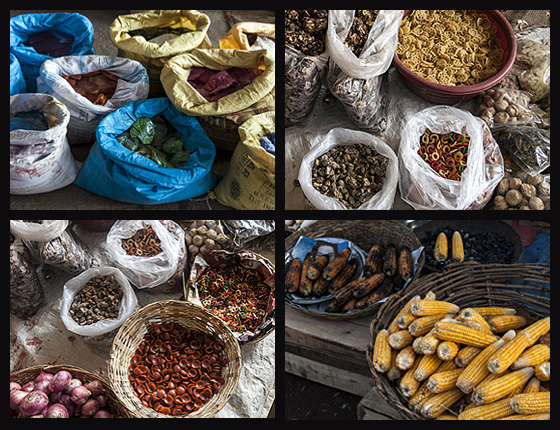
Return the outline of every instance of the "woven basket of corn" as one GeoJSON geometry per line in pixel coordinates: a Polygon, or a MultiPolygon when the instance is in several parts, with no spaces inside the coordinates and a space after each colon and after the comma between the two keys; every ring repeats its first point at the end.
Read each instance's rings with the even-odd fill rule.
{"type": "Polygon", "coordinates": [[[174,300],[167,300],[152,303],[133,313],[120,328],[112,344],[108,369],[111,385],[116,395],[134,418],[163,418],[167,417],[190,418],[202,418],[213,417],[226,405],[238,383],[241,367],[241,357],[239,345],[232,333],[222,321],[201,307],[192,303],[174,300]],[[209,341],[197,346],[183,336],[189,333],[194,333],[221,345],[219,349],[226,356],[224,361],[221,353],[217,371],[221,375],[205,374],[200,369],[213,367],[218,358],[204,356],[209,341]],[[150,344],[147,335],[150,330],[158,332],[158,338],[150,344]],[[147,368],[133,369],[130,364],[139,362],[148,363],[147,368]],[[190,378],[191,368],[199,369],[197,380],[190,378]],[[202,398],[205,402],[189,408],[190,403],[196,402],[196,398],[202,398]],[[212,393],[204,394],[206,383],[212,393]],[[137,394],[142,394],[142,401],[137,394]]]}
{"type": "MultiPolygon", "coordinates": [[[[550,316],[550,269],[549,265],[531,264],[480,264],[473,262],[455,264],[442,273],[432,273],[417,280],[404,291],[394,294],[383,304],[370,324],[370,342],[367,349],[367,358],[377,392],[400,413],[403,419],[421,419],[430,418],[424,408],[414,403],[413,396],[403,396],[402,388],[405,371],[401,371],[401,379],[397,376],[389,380],[390,371],[378,372],[379,363],[374,364],[374,347],[381,332],[395,333],[398,329],[391,326],[404,308],[416,295],[423,300],[429,292],[435,294],[435,300],[452,303],[459,309],[487,307],[502,307],[515,310],[515,314],[524,317],[526,321],[523,327],[550,316]]],[[[464,394],[455,387],[446,392],[456,394],[451,406],[447,406],[439,412],[449,416],[455,416],[464,409],[466,399],[470,398],[470,394],[464,394]]],[[[420,385],[424,384],[430,381],[424,380],[420,385]]],[[[416,390],[420,394],[421,387],[416,390]]],[[[502,335],[498,334],[495,339],[502,335]]]]}
{"type": "Polygon", "coordinates": [[[111,413],[115,417],[121,417],[130,418],[131,414],[119,399],[111,387],[109,381],[97,376],[90,372],[82,368],[76,366],[64,364],[58,365],[39,365],[30,367],[14,372],[10,374],[10,382],[16,382],[21,385],[33,380],[42,372],[54,374],[62,370],[66,370],[72,374],[74,378],[77,378],[84,382],[89,382],[93,380],[100,381],[105,391],[103,393],[107,400],[107,406],[104,408],[111,413]]]}
{"type": "MultiPolygon", "coordinates": [[[[285,251],[289,251],[293,247],[301,236],[313,239],[328,238],[338,238],[347,240],[358,246],[367,254],[373,245],[379,245],[382,252],[392,244],[398,252],[405,247],[412,251],[419,249],[422,245],[412,231],[400,222],[388,220],[321,220],[295,232],[285,239],[285,251]]],[[[286,301],[286,305],[306,314],[319,318],[334,320],[359,318],[370,314],[376,311],[384,299],[383,299],[362,309],[355,309],[349,312],[322,312],[308,309],[304,306],[297,305],[286,301]]],[[[423,267],[425,258],[422,251],[417,259],[417,266],[411,280],[415,280],[423,267]]],[[[409,283],[405,289],[409,289],[409,283]]],[[[393,288],[391,293],[397,289],[393,288]]]]}

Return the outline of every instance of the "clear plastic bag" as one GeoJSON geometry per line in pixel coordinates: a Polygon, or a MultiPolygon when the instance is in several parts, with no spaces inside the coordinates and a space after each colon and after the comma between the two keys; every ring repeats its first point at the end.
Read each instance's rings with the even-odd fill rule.
{"type": "Polygon", "coordinates": [[[159,220],[119,220],[113,226],[107,235],[106,246],[109,255],[119,269],[125,274],[132,284],[141,289],[151,289],[167,282],[177,271],[181,250],[184,245],[184,231],[178,227],[172,234],[159,220]],[[128,255],[122,246],[121,239],[131,238],[137,231],[149,226],[150,224],[161,243],[162,252],[151,257],[128,255]]]}
{"type": "Polygon", "coordinates": [[[465,210],[480,201],[481,197],[489,195],[503,176],[504,172],[503,161],[497,145],[484,122],[466,111],[447,106],[435,106],[419,112],[408,121],[402,133],[399,149],[399,187],[402,199],[416,209],[429,210],[433,209],[454,210],[465,210]],[[447,179],[441,176],[416,153],[420,147],[420,138],[427,128],[438,134],[452,132],[470,135],[467,166],[458,181],[447,179]]]}
{"type": "Polygon", "coordinates": [[[112,267],[99,267],[90,269],[71,279],[64,285],[61,302],[61,318],[66,328],[70,331],[79,335],[84,336],[86,341],[97,343],[109,341],[124,322],[136,309],[138,305],[137,297],[133,289],[125,275],[119,269],[112,267]],[[118,318],[114,319],[104,319],[88,325],[80,325],[74,320],[70,314],[70,309],[75,297],[80,290],[85,287],[89,280],[98,276],[108,276],[113,274],[123,292],[118,318]]]}
{"type": "Polygon", "coordinates": [[[26,252],[20,240],[16,240],[10,247],[10,312],[20,318],[24,319],[32,317],[39,309],[43,301],[43,292],[34,265],[26,255],[26,252]]]}
{"type": "Polygon", "coordinates": [[[386,172],[385,181],[382,190],[375,194],[372,198],[361,205],[358,209],[362,210],[387,210],[392,208],[398,180],[398,162],[396,154],[385,142],[376,137],[364,132],[339,128],[335,128],[329,132],[321,142],[313,147],[302,159],[298,179],[304,193],[314,207],[318,209],[329,210],[341,210],[346,209],[345,205],[338,199],[326,196],[312,186],[312,171],[314,160],[334,147],[345,144],[349,145],[359,143],[371,146],[381,155],[389,159],[386,172]]]}

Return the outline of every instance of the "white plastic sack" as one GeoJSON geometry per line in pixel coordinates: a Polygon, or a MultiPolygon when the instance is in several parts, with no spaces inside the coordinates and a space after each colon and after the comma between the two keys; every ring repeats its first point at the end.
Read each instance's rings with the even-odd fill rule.
{"type": "Polygon", "coordinates": [[[392,208],[398,180],[398,162],[396,154],[387,144],[378,138],[365,132],[339,128],[335,128],[329,132],[321,142],[315,146],[303,157],[299,172],[298,180],[305,195],[316,209],[325,210],[342,210],[346,209],[345,205],[337,199],[324,195],[314,188],[312,184],[312,169],[314,160],[335,146],[361,143],[371,146],[380,154],[389,159],[383,188],[368,201],[361,205],[357,210],[388,210],[392,208]]]}
{"type": "Polygon", "coordinates": [[[337,65],[348,75],[353,78],[368,79],[385,73],[391,64],[398,40],[398,30],[405,10],[380,10],[374,24],[371,29],[367,40],[359,57],[356,56],[344,42],[347,37],[355,15],[355,10],[329,10],[328,25],[326,37],[326,45],[328,53],[337,65]]]}
{"type": "Polygon", "coordinates": [[[10,115],[33,110],[40,110],[55,120],[57,124],[45,131],[21,130],[10,131],[10,193],[20,195],[44,193],[62,188],[72,183],[78,174],[78,166],[71,153],[66,136],[70,115],[67,108],[55,98],[47,94],[26,93],[10,96],[10,115]]]}
{"type": "Polygon", "coordinates": [[[48,242],[60,236],[65,231],[68,226],[68,220],[42,220],[42,224],[25,222],[21,220],[10,220],[10,231],[16,238],[36,242],[48,242]]]}
{"type": "Polygon", "coordinates": [[[119,269],[112,267],[99,267],[90,269],[71,279],[64,285],[61,302],[61,318],[65,326],[69,331],[88,338],[101,336],[109,333],[119,328],[124,322],[135,310],[138,304],[136,295],[128,280],[119,269]],[[114,275],[119,285],[123,291],[123,295],[119,312],[117,319],[105,319],[89,325],[82,326],[76,323],[69,312],[72,303],[76,295],[87,283],[91,279],[98,276],[114,275]]]}
{"type": "Polygon", "coordinates": [[[141,289],[159,286],[169,280],[177,270],[181,247],[184,242],[184,233],[177,235],[170,233],[164,225],[158,220],[118,220],[107,234],[106,247],[109,255],[116,265],[136,287],[141,289]],[[128,255],[122,246],[121,239],[131,238],[139,230],[144,228],[150,224],[161,243],[162,252],[152,257],[143,257],[128,255]]]}
{"type": "Polygon", "coordinates": [[[416,209],[464,210],[478,203],[488,195],[502,178],[504,173],[503,160],[497,144],[483,121],[466,111],[448,106],[435,106],[424,110],[414,115],[406,124],[402,133],[399,149],[399,187],[402,199],[416,209]],[[433,170],[417,153],[420,146],[420,138],[427,128],[438,134],[452,132],[470,135],[467,165],[461,176],[460,181],[446,179],[433,170]]]}
{"type": "Polygon", "coordinates": [[[38,92],[51,94],[66,105],[70,113],[71,117],[68,129],[68,138],[71,143],[92,143],[95,139],[95,130],[100,120],[117,109],[132,101],[143,100],[147,98],[149,90],[148,76],[145,68],[136,61],[126,58],[98,55],[85,55],[83,56],[70,56],[55,58],[45,61],[40,68],[40,75],[37,79],[38,92]],[[114,95],[103,105],[97,105],[75,91],[70,84],[61,76],[78,75],[93,72],[103,70],[119,77],[114,95]]]}

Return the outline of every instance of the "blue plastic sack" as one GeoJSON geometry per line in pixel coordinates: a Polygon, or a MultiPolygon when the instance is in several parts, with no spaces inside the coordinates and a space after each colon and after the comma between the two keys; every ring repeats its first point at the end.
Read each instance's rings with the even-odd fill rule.
{"type": "Polygon", "coordinates": [[[39,75],[39,69],[44,61],[53,57],[47,55],[39,54],[33,47],[24,45],[32,34],[49,31],[56,35],[65,36],[70,35],[74,37],[70,55],[86,55],[95,53],[93,46],[94,31],[93,26],[88,18],[78,13],[32,13],[14,16],[10,20],[10,50],[19,60],[26,84],[28,92],[36,92],[37,87],[36,80],[39,75]]]}
{"type": "Polygon", "coordinates": [[[10,52],[10,96],[26,92],[26,86],[22,71],[19,62],[15,56],[10,52]]]}
{"type": "Polygon", "coordinates": [[[210,171],[217,151],[214,145],[200,125],[195,117],[187,116],[176,109],[168,98],[156,98],[141,101],[131,102],[107,116],[99,123],[96,133],[97,139],[80,171],[75,184],[93,193],[119,201],[140,204],[156,204],[180,201],[202,195],[213,189],[217,182],[217,177],[210,171]],[[152,117],[161,113],[178,132],[184,149],[191,154],[185,166],[174,168],[161,167],[153,161],[126,148],[117,141],[116,137],[129,129],[139,117],[152,117]]]}

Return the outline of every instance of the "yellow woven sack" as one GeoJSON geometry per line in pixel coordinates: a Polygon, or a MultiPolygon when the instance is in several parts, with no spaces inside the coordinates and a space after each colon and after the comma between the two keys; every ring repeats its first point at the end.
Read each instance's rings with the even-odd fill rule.
{"type": "Polygon", "coordinates": [[[220,39],[219,46],[222,49],[236,49],[249,50],[251,47],[247,34],[253,34],[257,36],[264,36],[275,41],[275,25],[271,24],[255,22],[240,22],[231,27],[231,28],[224,38],[220,39]]]}
{"type": "Polygon", "coordinates": [[[270,134],[275,131],[275,112],[272,111],[253,116],[239,127],[240,142],[235,148],[228,171],[225,176],[210,193],[210,197],[218,200],[221,204],[241,210],[275,210],[275,157],[260,146],[259,139],[270,134]]]}
{"type": "Polygon", "coordinates": [[[150,80],[150,97],[164,95],[160,80],[160,73],[165,61],[174,56],[198,48],[212,48],[212,44],[207,34],[211,19],[206,15],[195,10],[153,10],[147,12],[122,15],[116,18],[110,26],[110,34],[112,42],[118,49],[118,56],[128,58],[140,62],[147,70],[150,80]],[[187,32],[164,42],[160,44],[148,41],[142,36],[129,36],[130,31],[150,27],[187,28],[192,31],[187,32]]]}

